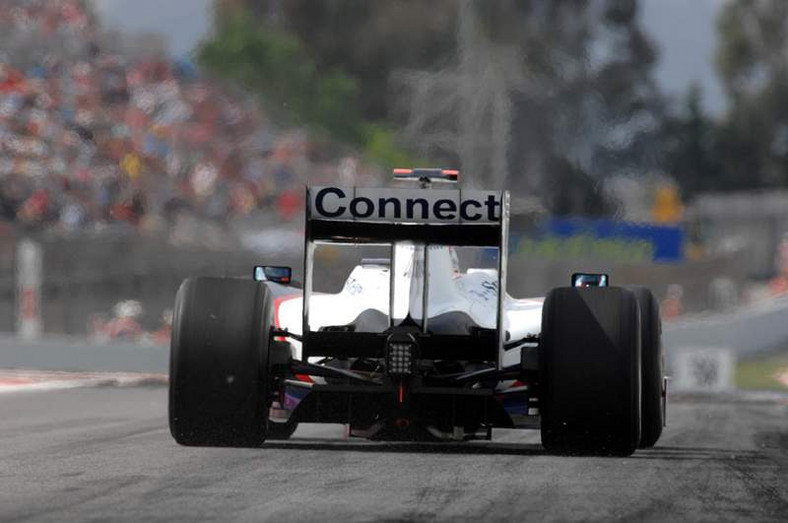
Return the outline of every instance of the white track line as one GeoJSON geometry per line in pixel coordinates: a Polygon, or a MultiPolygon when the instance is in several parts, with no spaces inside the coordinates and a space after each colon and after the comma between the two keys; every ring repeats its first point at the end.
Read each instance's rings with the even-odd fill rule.
{"type": "Polygon", "coordinates": [[[114,386],[118,387],[151,384],[167,384],[167,376],[162,374],[95,372],[32,371],[28,370],[0,370],[0,393],[7,393],[31,391],[44,391],[59,390],[83,387],[114,386]]]}

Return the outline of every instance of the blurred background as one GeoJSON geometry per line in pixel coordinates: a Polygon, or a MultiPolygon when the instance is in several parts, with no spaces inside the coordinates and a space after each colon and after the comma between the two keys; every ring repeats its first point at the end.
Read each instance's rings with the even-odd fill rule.
{"type": "MultiPolygon", "coordinates": [[[[460,169],[463,187],[508,188],[513,196],[509,292],[516,297],[537,296],[568,282],[572,271],[608,271],[616,284],[648,284],[661,304],[669,358],[692,357],[690,382],[718,387],[788,388],[788,238],[788,3],[783,0],[385,0],[1,0],[0,11],[0,331],[38,343],[53,339],[89,339],[99,351],[115,342],[166,347],[175,292],[182,278],[196,274],[247,275],[254,263],[291,265],[300,279],[303,238],[303,197],[305,184],[387,185],[392,167],[437,166],[460,169]]],[[[339,256],[328,249],[317,263],[334,264],[339,256]]]]}

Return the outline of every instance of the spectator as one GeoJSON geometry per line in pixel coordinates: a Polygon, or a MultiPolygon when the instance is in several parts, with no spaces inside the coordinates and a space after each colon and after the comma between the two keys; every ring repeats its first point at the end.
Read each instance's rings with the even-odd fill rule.
{"type": "MultiPolygon", "coordinates": [[[[89,3],[78,0],[3,0],[0,4],[0,40],[8,54],[0,55],[0,218],[17,226],[74,231],[121,223],[139,230],[156,230],[144,224],[189,222],[189,230],[200,230],[192,224],[207,220],[219,224],[256,212],[271,212],[286,222],[297,217],[303,201],[300,186],[312,180],[316,173],[337,173],[337,162],[310,159],[308,137],[301,131],[276,134],[251,98],[228,90],[206,78],[187,60],[172,62],[156,57],[115,52],[117,42],[106,43],[89,3]]],[[[370,171],[354,159],[354,175],[362,176],[370,171]]]]}

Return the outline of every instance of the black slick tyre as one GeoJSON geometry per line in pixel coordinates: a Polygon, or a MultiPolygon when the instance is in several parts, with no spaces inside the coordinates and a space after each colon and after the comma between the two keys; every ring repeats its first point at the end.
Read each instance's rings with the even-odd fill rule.
{"type": "Polygon", "coordinates": [[[294,433],[298,426],[298,422],[273,422],[269,420],[267,438],[269,440],[288,440],[294,433]]]}
{"type": "Polygon", "coordinates": [[[568,287],[554,289],[546,298],[543,309],[540,351],[540,405],[542,442],[546,450],[560,454],[631,455],[640,443],[640,336],[639,313],[635,295],[626,289],[614,287],[600,288],[581,288],[568,287]]]}
{"type": "Polygon", "coordinates": [[[640,309],[641,325],[641,435],[639,448],[649,448],[655,445],[661,435],[664,423],[663,381],[664,371],[664,355],[661,340],[661,322],[658,303],[649,289],[645,287],[633,287],[629,289],[635,294],[640,309]]]}
{"type": "Polygon", "coordinates": [[[268,424],[268,342],[271,319],[271,300],[264,284],[248,280],[224,278],[191,278],[184,281],[176,296],[170,358],[169,418],[170,431],[179,444],[193,446],[222,446],[241,447],[258,446],[265,441],[268,424]]]}

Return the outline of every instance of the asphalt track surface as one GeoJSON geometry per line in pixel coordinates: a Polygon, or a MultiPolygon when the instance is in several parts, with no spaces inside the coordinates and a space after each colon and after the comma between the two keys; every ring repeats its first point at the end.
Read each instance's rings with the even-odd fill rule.
{"type": "Polygon", "coordinates": [[[17,392],[0,395],[0,521],[127,520],[369,521],[452,520],[527,520],[784,521],[788,514],[788,397],[683,399],[670,405],[670,425],[657,447],[623,458],[550,456],[541,449],[535,431],[496,431],[492,442],[453,444],[386,444],[344,439],[341,426],[301,426],[292,441],[267,444],[261,449],[202,449],[178,447],[170,437],[166,424],[166,388],[159,386],[119,388],[107,387],[41,392],[17,392]]]}

